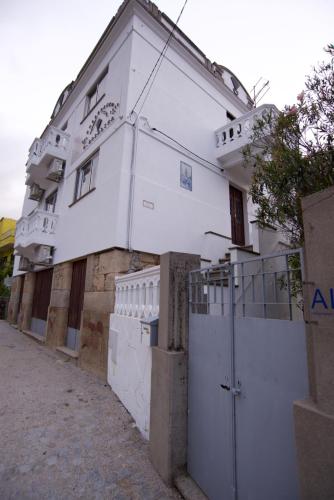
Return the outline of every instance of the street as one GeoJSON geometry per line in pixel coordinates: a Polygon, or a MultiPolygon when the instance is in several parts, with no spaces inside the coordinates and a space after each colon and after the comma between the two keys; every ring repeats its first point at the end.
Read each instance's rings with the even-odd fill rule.
{"type": "Polygon", "coordinates": [[[38,344],[10,326],[4,321],[0,321],[0,427],[1,431],[0,454],[0,500],[15,499],[118,499],[171,499],[180,498],[176,491],[166,487],[153,468],[148,457],[148,445],[134,426],[132,418],[106,384],[92,375],[81,370],[51,350],[38,344]]]}

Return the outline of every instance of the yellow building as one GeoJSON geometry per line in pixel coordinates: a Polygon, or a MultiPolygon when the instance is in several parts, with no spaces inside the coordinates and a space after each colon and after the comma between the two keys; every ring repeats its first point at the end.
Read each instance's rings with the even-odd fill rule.
{"type": "Polygon", "coordinates": [[[13,258],[13,249],[14,245],[15,233],[16,221],[13,219],[2,217],[0,220],[0,268],[3,265],[9,264],[13,258]]]}

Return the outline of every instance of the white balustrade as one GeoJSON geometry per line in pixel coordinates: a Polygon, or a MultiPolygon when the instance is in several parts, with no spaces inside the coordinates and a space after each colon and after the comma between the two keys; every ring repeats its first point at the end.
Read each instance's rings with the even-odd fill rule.
{"type": "Polygon", "coordinates": [[[35,139],[29,150],[29,155],[27,163],[27,171],[30,172],[30,167],[35,166],[46,165],[50,160],[52,158],[60,158],[58,159],[66,160],[68,154],[70,135],[63,131],[52,126],[49,126],[41,139],[35,139]]]}
{"type": "Polygon", "coordinates": [[[60,149],[58,150],[66,151],[69,141],[69,134],[63,131],[52,126],[49,126],[42,140],[42,143],[40,152],[41,156],[48,147],[60,149]]]}
{"type": "Polygon", "coordinates": [[[58,215],[47,211],[36,209],[29,216],[23,217],[18,220],[16,225],[15,244],[15,248],[21,247],[23,248],[33,244],[54,246],[54,236],[58,219],[58,215]]]}
{"type": "Polygon", "coordinates": [[[156,266],[133,273],[121,276],[115,277],[116,294],[115,309],[115,313],[119,315],[131,317],[139,319],[146,319],[160,315],[159,314],[160,284],[160,266],[156,266]]]}
{"type": "MultiPolygon", "coordinates": [[[[275,117],[278,112],[277,108],[273,105],[262,105],[255,109],[230,122],[216,131],[216,147],[221,149],[221,154],[227,154],[239,148],[242,148],[252,141],[253,127],[261,120],[267,121],[269,117],[275,117]]],[[[264,133],[268,130],[264,127],[264,133]]]]}

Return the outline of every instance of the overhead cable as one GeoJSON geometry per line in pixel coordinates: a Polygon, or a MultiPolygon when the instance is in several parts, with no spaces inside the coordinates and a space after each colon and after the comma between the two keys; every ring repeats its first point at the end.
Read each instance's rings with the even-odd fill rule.
{"type": "Polygon", "coordinates": [[[167,134],[154,127],[151,127],[151,130],[159,133],[175,143],[196,157],[205,162],[220,170],[221,171],[225,170],[224,169],[217,165],[202,157],[195,153],[179,142],[178,141],[167,134]]]}
{"type": "Polygon", "coordinates": [[[134,113],[137,106],[146,89],[149,84],[152,77],[154,75],[153,79],[140,109],[137,114],[136,121],[147,99],[155,79],[157,75],[161,65],[164,57],[168,48],[169,43],[171,39],[179,21],[182,15],[188,0],[185,0],[184,4],[176,21],[169,35],[164,47],[160,53],[158,58],[139,96],[130,114],[131,115],[134,113]],[[154,74],[155,71],[155,76],[154,74]]]}

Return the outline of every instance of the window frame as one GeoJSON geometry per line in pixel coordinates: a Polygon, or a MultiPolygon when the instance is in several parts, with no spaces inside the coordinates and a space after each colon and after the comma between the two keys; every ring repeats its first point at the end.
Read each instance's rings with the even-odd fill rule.
{"type": "Polygon", "coordinates": [[[76,169],[76,175],[74,195],[72,204],[78,201],[91,192],[95,189],[95,183],[97,164],[98,164],[99,150],[97,150],[84,162],[76,169]],[[89,175],[88,185],[84,186],[86,179],[88,175],[89,175]],[[89,174],[87,171],[89,167],[89,174]]]}
{"type": "Polygon", "coordinates": [[[45,212],[51,213],[55,213],[55,210],[57,201],[58,193],[58,189],[55,189],[55,190],[45,197],[44,204],[44,208],[45,212]],[[53,203],[49,203],[48,200],[53,198],[53,203]],[[48,209],[48,205],[49,205],[51,209],[48,209]]]}
{"type": "Polygon", "coordinates": [[[84,112],[84,119],[85,119],[105,95],[105,90],[104,92],[105,86],[104,86],[108,72],[108,65],[95,82],[87,93],[86,98],[84,112]],[[94,97],[94,103],[92,101],[94,97]]]}

